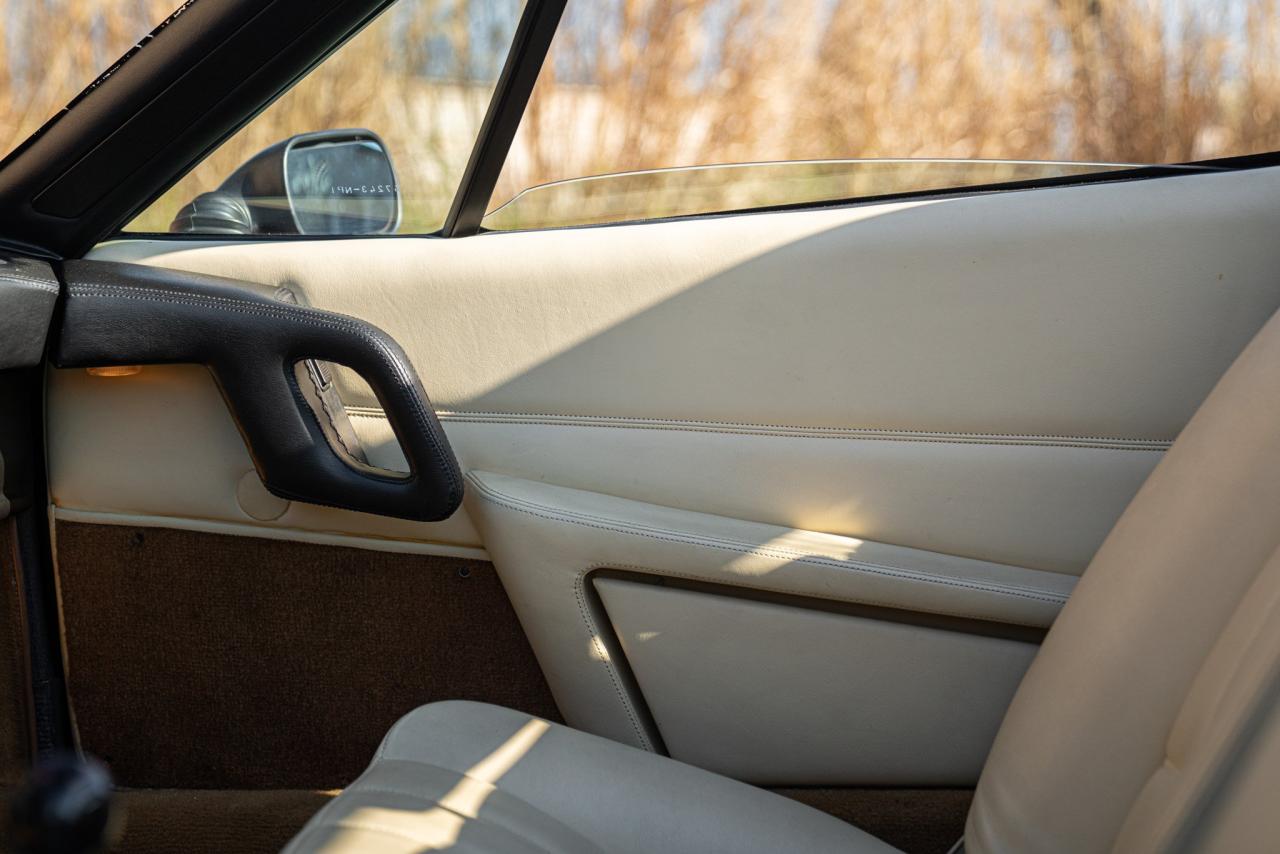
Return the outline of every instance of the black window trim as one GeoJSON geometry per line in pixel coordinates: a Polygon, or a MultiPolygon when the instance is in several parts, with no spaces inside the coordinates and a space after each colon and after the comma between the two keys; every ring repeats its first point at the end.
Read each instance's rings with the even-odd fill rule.
{"type": "Polygon", "coordinates": [[[566,7],[568,0],[528,0],[518,25],[503,69],[499,77],[458,188],[440,233],[444,237],[462,237],[478,233],[516,133],[566,7]]]}

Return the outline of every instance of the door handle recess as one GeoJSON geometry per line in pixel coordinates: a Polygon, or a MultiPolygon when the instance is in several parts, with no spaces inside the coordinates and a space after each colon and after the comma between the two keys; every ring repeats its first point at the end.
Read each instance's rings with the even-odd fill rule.
{"type": "Polygon", "coordinates": [[[433,521],[449,517],[461,503],[463,487],[459,466],[418,377],[400,346],[381,329],[352,317],[276,300],[269,289],[234,280],[114,262],[68,260],[63,267],[66,298],[52,358],[57,367],[189,363],[205,365],[213,375],[243,437],[263,483],[273,494],[292,500],[414,520],[433,521]],[[371,386],[387,416],[410,468],[408,475],[372,468],[336,451],[299,386],[296,365],[307,360],[333,362],[354,370],[371,386]]]}

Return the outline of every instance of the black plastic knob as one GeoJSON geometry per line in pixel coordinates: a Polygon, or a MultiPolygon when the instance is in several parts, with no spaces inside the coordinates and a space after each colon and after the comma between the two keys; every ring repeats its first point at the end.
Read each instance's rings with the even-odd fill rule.
{"type": "Polygon", "coordinates": [[[12,850],[20,854],[89,854],[106,850],[111,840],[113,828],[111,808],[113,785],[111,777],[105,766],[93,760],[70,755],[56,757],[41,763],[30,772],[26,781],[16,792],[11,803],[12,850]]]}

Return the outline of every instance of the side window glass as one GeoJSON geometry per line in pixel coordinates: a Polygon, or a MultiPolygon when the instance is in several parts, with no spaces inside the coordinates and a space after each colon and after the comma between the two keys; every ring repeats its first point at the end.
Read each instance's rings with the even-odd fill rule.
{"type": "Polygon", "coordinates": [[[400,0],[223,144],[128,224],[125,232],[178,232],[196,234],[337,234],[430,233],[441,227],[463,172],[521,13],[521,0],[400,0]]]}
{"type": "Polygon", "coordinates": [[[570,0],[483,224],[490,229],[531,228],[629,220],[1045,179],[1270,151],[1280,146],[1280,26],[1271,0],[795,0],[630,0],[624,3],[570,0]]]}

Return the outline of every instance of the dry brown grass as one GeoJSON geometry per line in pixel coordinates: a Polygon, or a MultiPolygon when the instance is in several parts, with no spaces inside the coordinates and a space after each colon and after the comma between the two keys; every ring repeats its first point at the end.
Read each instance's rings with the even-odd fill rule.
{"type": "MultiPolygon", "coordinates": [[[[498,188],[495,202],[540,182],[598,173],[691,164],[808,158],[952,157],[1170,162],[1280,149],[1280,9],[1273,0],[633,0],[574,0],[498,188]]],[[[136,226],[163,229],[179,204],[216,183],[254,152],[290,134],[331,127],[364,126],[383,134],[396,159],[406,197],[406,230],[427,230],[439,223],[462,169],[489,90],[461,73],[469,57],[493,55],[492,45],[471,43],[465,4],[447,0],[403,0],[179,183],[136,226]],[[450,44],[454,67],[431,79],[419,73],[441,39],[450,44]]],[[[6,45],[29,44],[29,56],[8,51],[0,68],[0,150],[17,144],[170,10],[175,0],[0,0],[6,45]]]]}
{"type": "Polygon", "coordinates": [[[97,3],[86,0],[0,0],[0,154],[5,154],[41,126],[83,88],[168,15],[177,4],[172,0],[119,0],[97,3]]]}
{"type": "Polygon", "coordinates": [[[797,0],[782,5],[764,0],[731,0],[730,24],[708,23],[708,11],[724,0],[625,0],[626,24],[619,49],[610,49],[611,34],[600,34],[585,49],[580,40],[559,39],[560,58],[545,70],[519,142],[531,150],[509,168],[498,193],[501,198],[539,181],[603,172],[702,163],[831,158],[936,157],[1133,162],[1175,162],[1280,148],[1280,42],[1276,0],[1229,0],[1183,4],[1162,0],[897,0],[797,0]],[[601,109],[593,147],[574,139],[559,101],[572,86],[567,78],[600,80],[601,109]],[[711,75],[693,74],[710,43],[723,59],[711,75]],[[660,62],[635,45],[661,42],[660,62]],[[582,56],[597,57],[593,69],[578,68],[582,56]]]}

